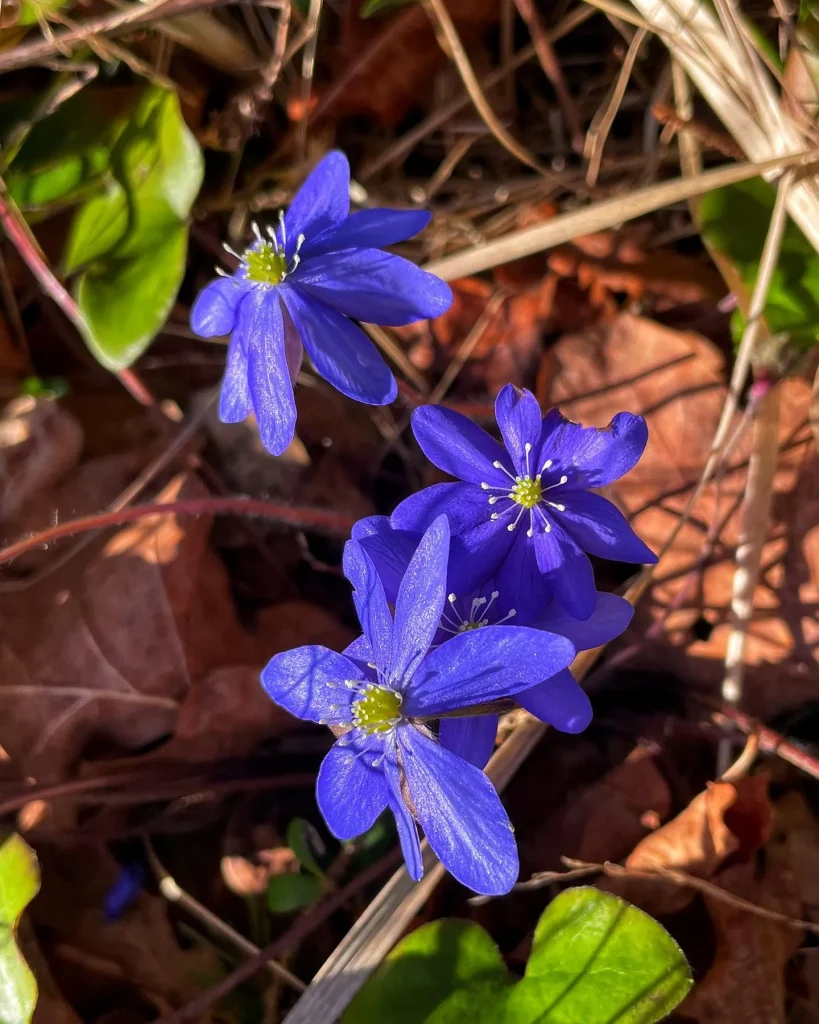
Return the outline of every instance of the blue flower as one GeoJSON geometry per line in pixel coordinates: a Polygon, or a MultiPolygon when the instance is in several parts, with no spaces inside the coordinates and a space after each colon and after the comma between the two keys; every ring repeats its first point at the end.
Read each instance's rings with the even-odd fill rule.
{"type": "MultiPolygon", "coordinates": [[[[574,619],[553,600],[545,607],[528,592],[516,588],[500,590],[492,578],[467,590],[463,583],[471,576],[468,554],[460,549],[457,539],[452,539],[447,578],[447,601],[432,646],[447,642],[451,637],[488,626],[502,627],[508,624],[531,627],[566,637],[578,651],[590,649],[607,643],[622,633],[631,621],[633,609],[629,602],[614,594],[595,592],[595,608],[587,620],[574,619]]],[[[514,694],[514,700],[537,718],[564,732],[579,733],[587,727],[592,717],[591,703],[567,667],[539,680],[537,685],[514,694]]],[[[360,520],[353,529],[353,535],[371,558],[383,582],[388,601],[394,600],[401,576],[418,541],[418,535],[392,528],[387,517],[375,516],[360,520]]],[[[479,767],[484,767],[493,750],[498,721],[497,714],[442,719],[439,736],[442,745],[479,767]]]]}
{"type": "Polygon", "coordinates": [[[444,608],[450,534],[445,516],[433,521],[413,553],[397,592],[394,617],[373,562],[358,542],[351,540],[345,548],[344,571],[354,587],[354,598],[364,634],[341,655],[319,646],[302,647],[274,657],[262,673],[262,683],[273,700],[298,717],[321,722],[343,732],[322,763],[317,782],[318,805],[332,833],[342,840],[364,833],[388,806],[394,815],[409,874],[417,881],[423,870],[416,822],[420,824],[433,851],[461,883],[485,895],[505,893],[519,874],[516,846],[510,822],[491,783],[480,770],[443,747],[427,723],[446,713],[516,693],[567,667],[575,651],[569,640],[525,627],[509,626],[468,631],[431,650],[444,608]]]}
{"type": "Polygon", "coordinates": [[[443,314],[453,301],[447,284],[406,260],[380,250],[418,233],[430,222],[428,212],[373,209],[349,214],[349,165],[343,153],[333,150],[321,161],[302,186],[276,229],[268,228],[266,237],[254,224],[255,240],[242,254],[233,253],[241,262],[237,270],[210,283],[198,296],[191,311],[191,327],[200,337],[231,335],[219,409],[222,422],[239,422],[254,411],[264,446],[274,455],[282,454],[294,436],[296,416],[293,388],[306,348],[315,370],[344,395],[366,404],[385,405],[397,396],[394,376],[370,341],[352,319],[397,326],[443,314]]]}
{"type": "Polygon", "coordinates": [[[426,456],[438,467],[463,482],[437,484],[412,495],[398,506],[390,520],[395,528],[421,533],[436,516],[446,513],[453,534],[468,552],[473,583],[492,575],[500,591],[519,589],[544,605],[553,596],[574,618],[587,619],[596,607],[593,570],[586,553],[626,562],[653,563],[657,558],[637,536],[613,503],[587,489],[612,483],[636,465],[647,443],[647,425],[642,417],[626,413],[617,414],[606,429],[585,428],[564,418],[555,408],[542,417],[534,394],[507,384],[496,398],[495,412],[504,447],[464,416],[437,405],[415,409],[412,421],[414,434],[426,456]]]}

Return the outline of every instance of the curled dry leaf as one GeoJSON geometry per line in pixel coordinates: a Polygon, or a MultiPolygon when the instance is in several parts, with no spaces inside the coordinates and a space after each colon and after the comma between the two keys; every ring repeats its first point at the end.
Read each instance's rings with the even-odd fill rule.
{"type": "MultiPolygon", "coordinates": [[[[724,359],[714,345],[698,335],[671,330],[635,316],[621,315],[612,323],[579,335],[565,336],[554,349],[555,372],[548,399],[573,419],[603,426],[621,409],[645,415],[649,426],[649,442],[643,459],[609,494],[623,508],[640,536],[655,550],[660,550],[680,517],[704,468],[726,395],[724,359]]],[[[793,378],[782,382],[781,448],[775,480],[771,531],[762,556],[762,578],[754,597],[755,612],[748,636],[745,698],[749,712],[764,716],[815,695],[819,674],[814,652],[819,636],[815,612],[819,602],[819,475],[808,419],[809,387],[793,378]],[[770,686],[770,666],[777,664],[777,686],[770,686]]],[[[708,487],[696,504],[693,515],[658,568],[647,605],[650,616],[664,624],[661,642],[643,644],[646,622],[638,617],[630,634],[640,647],[640,664],[714,686],[721,682],[730,618],[731,589],[750,441],[749,430],[731,453],[719,483],[708,487]],[[705,558],[712,529],[719,535],[711,558],[705,558]]]]}
{"type": "MultiPolygon", "coordinates": [[[[678,1011],[681,1019],[698,1024],[723,1024],[728,1021],[746,1024],[786,1024],[786,964],[802,941],[802,934],[797,930],[760,917],[724,901],[705,896],[705,902],[716,935],[716,954],[710,969],[678,1011]]],[[[714,881],[725,891],[760,906],[797,918],[801,915],[801,905],[787,863],[775,854],[766,858],[765,871],[757,878],[753,863],[737,864],[722,871],[714,881]]]]}
{"type": "MultiPolygon", "coordinates": [[[[769,799],[767,777],[754,775],[734,783],[721,782],[713,783],[695,797],[683,812],[640,842],[625,861],[625,867],[636,871],[647,870],[677,869],[700,878],[711,879],[727,861],[745,862],[768,840],[772,827],[772,811],[769,799]]],[[[681,909],[694,898],[694,890],[660,880],[615,879],[606,885],[655,916],[661,916],[681,909]]]]}

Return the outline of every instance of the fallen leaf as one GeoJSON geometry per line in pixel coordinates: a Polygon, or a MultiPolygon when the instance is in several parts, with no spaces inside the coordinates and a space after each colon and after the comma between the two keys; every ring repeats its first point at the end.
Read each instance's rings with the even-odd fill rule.
{"type": "MultiPolygon", "coordinates": [[[[639,535],[658,552],[679,520],[705,464],[726,395],[724,359],[714,345],[699,335],[671,330],[639,317],[620,315],[609,325],[562,338],[554,350],[549,401],[574,420],[604,426],[622,409],[647,416],[650,440],[642,460],[608,493],[625,511],[639,535]]],[[[815,610],[819,603],[819,474],[808,423],[809,388],[802,380],[782,381],[781,450],[775,481],[770,539],[763,550],[761,581],[754,596],[755,611],[748,635],[745,706],[750,713],[766,716],[815,695],[819,672],[813,653],[819,639],[815,610]],[[770,686],[770,664],[777,665],[776,686],[770,686]]],[[[708,487],[655,575],[655,582],[641,610],[663,623],[663,640],[654,644],[642,642],[647,625],[645,614],[639,614],[627,638],[641,646],[634,664],[715,686],[721,681],[730,620],[730,599],[750,441],[749,433],[736,445],[719,483],[708,487]],[[711,528],[719,529],[715,552],[702,568],[701,562],[711,528]]]]}
{"type": "MultiPolygon", "coordinates": [[[[0,596],[0,699],[3,712],[5,747],[19,773],[43,782],[63,779],[93,742],[96,757],[132,752],[175,733],[166,753],[196,760],[245,753],[286,720],[260,692],[257,675],[267,656],[292,644],[280,629],[253,637],[237,621],[225,567],[210,546],[211,518],[166,516],[138,521],[116,532],[95,551],[80,556],[24,592],[0,596]]],[[[301,635],[339,637],[333,621],[300,607],[301,635]]],[[[180,475],[157,499],[165,502],[201,496],[204,489],[193,479],[180,475]]]]}
{"type": "MultiPolygon", "coordinates": [[[[729,1021],[745,1024],[786,1024],[785,965],[802,942],[802,933],[707,895],[704,900],[715,930],[717,947],[714,961],[707,974],[677,1011],[681,1019],[699,1024],[724,1024],[729,1021]]],[[[786,864],[776,857],[768,857],[762,878],[756,878],[753,863],[737,864],[721,872],[714,881],[724,890],[757,905],[796,918],[800,916],[801,904],[786,864]]]]}
{"type": "MultiPolygon", "coordinates": [[[[625,867],[635,871],[648,870],[677,869],[700,878],[711,879],[727,861],[747,861],[770,837],[772,826],[772,812],[767,790],[767,777],[751,776],[734,783],[718,782],[710,784],[675,818],[642,840],[625,860],[625,867]]],[[[680,910],[694,899],[694,890],[670,882],[624,878],[607,880],[606,887],[638,905],[654,916],[662,916],[680,910]]]]}
{"type": "Polygon", "coordinates": [[[4,525],[15,519],[31,499],[63,479],[77,463],[83,446],[83,433],[76,419],[57,402],[23,395],[8,403],[0,415],[0,519],[4,525]]]}

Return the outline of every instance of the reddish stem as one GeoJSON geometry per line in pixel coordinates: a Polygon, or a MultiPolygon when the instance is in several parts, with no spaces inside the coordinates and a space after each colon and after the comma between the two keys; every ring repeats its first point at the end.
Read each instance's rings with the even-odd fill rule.
{"type": "Polygon", "coordinates": [[[149,517],[173,515],[240,514],[262,517],[300,528],[312,529],[335,536],[346,537],[351,531],[355,520],[343,514],[306,506],[289,506],[274,502],[234,496],[185,500],[174,502],[139,505],[82,517],[59,524],[0,549],[0,566],[29,551],[75,534],[106,528],[149,517]]]}

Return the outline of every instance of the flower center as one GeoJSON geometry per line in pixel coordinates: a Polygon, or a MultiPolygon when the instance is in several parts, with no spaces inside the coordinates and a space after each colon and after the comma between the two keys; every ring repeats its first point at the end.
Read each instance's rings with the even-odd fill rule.
{"type": "Polygon", "coordinates": [[[472,600],[468,618],[457,608],[458,596],[453,593],[449,594],[447,599],[450,607],[449,612],[444,611],[441,620],[440,626],[445,632],[455,635],[481,628],[490,624],[500,625],[515,617],[516,611],[513,607],[502,618],[497,618],[498,610],[490,615],[490,611],[499,596],[499,591],[493,591],[488,599],[484,597],[477,597],[472,600]]]}
{"type": "Polygon", "coordinates": [[[283,252],[277,251],[270,242],[263,241],[254,248],[250,248],[245,251],[241,258],[246,269],[245,276],[248,281],[272,285],[276,285],[286,276],[287,270],[286,260],[283,252]]]}
{"type": "Polygon", "coordinates": [[[510,493],[511,499],[528,510],[537,505],[542,499],[542,489],[540,477],[532,479],[529,475],[519,479],[511,489],[510,493]]]}
{"type": "Polygon", "coordinates": [[[369,683],[364,690],[363,695],[352,704],[354,726],[369,734],[390,732],[401,718],[400,710],[403,695],[388,688],[369,683]]]}

